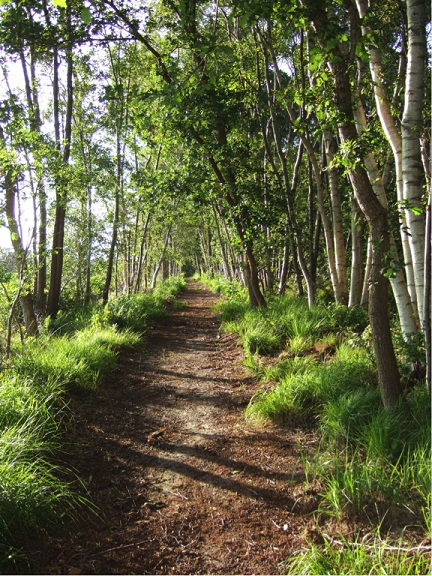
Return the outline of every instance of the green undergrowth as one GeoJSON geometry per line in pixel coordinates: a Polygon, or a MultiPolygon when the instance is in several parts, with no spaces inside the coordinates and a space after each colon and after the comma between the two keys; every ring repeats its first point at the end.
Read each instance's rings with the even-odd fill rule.
{"type": "Polygon", "coordinates": [[[117,327],[121,330],[128,329],[139,334],[145,334],[149,326],[154,319],[165,315],[167,310],[166,304],[185,289],[186,284],[183,277],[173,277],[157,286],[153,292],[140,294],[122,296],[109,302],[104,312],[107,322],[117,327]]]}
{"type": "Polygon", "coordinates": [[[430,559],[425,552],[427,547],[417,546],[407,546],[403,539],[395,540],[390,538],[386,540],[378,536],[370,538],[358,537],[353,540],[340,535],[334,538],[324,537],[321,545],[310,542],[309,547],[287,561],[287,573],[299,575],[343,574],[368,575],[419,575],[430,574],[430,559]]]}
{"type": "Polygon", "coordinates": [[[198,280],[208,286],[215,293],[223,295],[231,301],[235,300],[244,301],[246,297],[246,290],[240,282],[236,280],[230,281],[226,278],[222,276],[206,274],[205,273],[201,275],[195,275],[193,279],[198,280]]]}
{"type": "Polygon", "coordinates": [[[104,308],[98,306],[60,314],[56,321],[48,323],[40,337],[26,341],[24,348],[18,340],[14,341],[12,360],[0,374],[0,570],[6,571],[16,562],[23,563],[22,550],[27,536],[36,531],[66,528],[78,517],[83,505],[92,508],[91,503],[74,491],[71,486],[78,481],[72,472],[58,463],[67,460],[62,454],[62,438],[66,425],[73,417],[67,406],[68,393],[90,394],[94,392],[112,370],[120,349],[138,345],[153,320],[166,313],[166,304],[185,288],[185,279],[179,278],[163,283],[151,294],[140,294],[113,300],[104,308]]]}
{"type": "MultiPolygon", "coordinates": [[[[298,298],[277,296],[269,298],[266,309],[250,309],[245,298],[222,298],[217,306],[225,331],[237,334],[245,352],[245,364],[263,384],[262,389],[253,396],[244,414],[250,423],[272,421],[282,426],[314,428],[321,440],[314,451],[298,446],[306,471],[305,488],[311,486],[320,493],[319,504],[314,514],[317,520],[334,517],[337,522],[358,521],[374,530],[376,526],[380,527],[374,544],[363,548],[357,543],[342,541],[337,545],[324,538],[323,545],[311,544],[307,551],[288,564],[288,573],[333,574],[372,573],[422,574],[429,563],[423,553],[413,554],[412,534],[429,534],[431,526],[431,429],[430,398],[424,382],[407,389],[399,405],[390,410],[382,407],[366,312],[362,307],[349,308],[338,305],[308,307],[306,302],[298,298]],[[380,539],[391,530],[404,534],[406,540],[390,544],[380,539]]],[[[396,346],[402,376],[420,356],[418,342],[396,346]]]]}
{"type": "Polygon", "coordinates": [[[49,389],[57,385],[61,387],[73,386],[83,389],[95,389],[101,381],[112,369],[115,364],[118,350],[122,347],[138,345],[141,337],[130,330],[120,332],[113,326],[96,326],[81,330],[72,335],[57,337],[47,336],[36,339],[29,343],[20,355],[15,356],[13,371],[21,377],[32,381],[33,385],[41,389],[49,389]]]}
{"type": "Polygon", "coordinates": [[[318,307],[309,308],[306,300],[294,297],[285,297],[277,296],[269,298],[268,305],[265,309],[250,309],[244,297],[237,296],[221,300],[216,307],[227,330],[238,334],[245,349],[248,354],[275,355],[284,350],[291,351],[293,355],[307,353],[308,349],[321,338],[325,336],[328,344],[338,344],[348,335],[354,335],[363,330],[367,324],[367,315],[365,310],[359,306],[349,310],[341,306],[318,307]]]}
{"type": "MultiPolygon", "coordinates": [[[[315,420],[320,415],[327,404],[335,402],[343,395],[357,392],[358,389],[374,378],[374,369],[371,365],[367,354],[359,348],[348,355],[342,345],[330,362],[326,363],[313,360],[308,361],[292,359],[290,364],[284,363],[286,373],[273,388],[260,392],[252,398],[246,412],[247,418],[264,420],[269,419],[281,422],[299,424],[304,420],[308,421],[315,420]]],[[[375,395],[375,402],[380,399],[375,395]]]]}
{"type": "Polygon", "coordinates": [[[185,290],[186,282],[183,276],[176,276],[159,283],[153,291],[148,293],[128,294],[122,295],[109,301],[105,307],[99,304],[59,312],[55,320],[49,321],[48,326],[49,332],[57,335],[74,334],[78,331],[86,328],[90,325],[95,326],[102,326],[107,325],[114,326],[120,330],[128,329],[141,335],[145,334],[154,319],[165,315],[167,308],[167,304],[175,301],[175,297],[185,290]]]}

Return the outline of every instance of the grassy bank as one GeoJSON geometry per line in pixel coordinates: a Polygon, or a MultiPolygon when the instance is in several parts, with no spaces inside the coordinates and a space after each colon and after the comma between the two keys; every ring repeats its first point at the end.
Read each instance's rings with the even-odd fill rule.
{"type": "Polygon", "coordinates": [[[287,561],[287,573],[302,574],[430,574],[430,555],[421,540],[429,538],[431,523],[431,472],[430,467],[431,445],[430,399],[424,382],[411,382],[410,367],[421,355],[418,344],[404,344],[396,335],[398,357],[405,393],[400,405],[392,410],[384,410],[381,402],[366,311],[359,307],[350,309],[334,305],[309,308],[303,300],[286,296],[270,297],[267,309],[252,311],[237,288],[231,292],[225,288],[220,291],[226,295],[217,306],[225,331],[237,334],[245,350],[247,366],[262,383],[262,388],[251,400],[245,414],[248,421],[257,423],[271,421],[290,428],[303,427],[315,429],[320,440],[312,451],[306,446],[298,446],[306,471],[305,487],[318,495],[319,503],[314,515],[322,540],[321,544],[310,542],[310,548],[287,561]],[[331,516],[340,528],[340,538],[329,537],[320,528],[331,516]],[[343,529],[348,525],[358,526],[358,534],[347,539],[343,529]]]}
{"type": "Polygon", "coordinates": [[[111,371],[121,348],[135,346],[141,341],[155,319],[166,313],[166,304],[185,287],[185,281],[180,278],[163,283],[152,294],[140,294],[113,300],[104,308],[98,307],[68,311],[46,326],[41,337],[27,341],[23,348],[19,340],[14,341],[12,358],[0,374],[0,567],[4,574],[21,556],[20,548],[27,536],[35,532],[66,528],[79,516],[80,508],[92,504],[72,491],[73,473],[58,463],[67,460],[62,453],[62,438],[67,422],[74,417],[67,409],[67,397],[71,389],[89,394],[103,383],[104,376],[111,371]]]}

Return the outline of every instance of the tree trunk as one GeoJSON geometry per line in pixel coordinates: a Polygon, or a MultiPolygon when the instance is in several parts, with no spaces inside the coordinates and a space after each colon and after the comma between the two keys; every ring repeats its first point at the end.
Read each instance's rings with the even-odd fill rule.
{"type": "Polygon", "coordinates": [[[348,304],[348,293],[347,262],[345,244],[343,229],[342,205],[338,174],[337,169],[333,166],[333,162],[335,153],[335,143],[333,135],[330,130],[326,129],[323,132],[325,155],[332,209],[333,239],[335,258],[335,278],[336,285],[335,293],[336,301],[344,304],[348,304]]]}
{"type": "Polygon", "coordinates": [[[215,224],[219,243],[221,253],[222,261],[223,268],[225,277],[229,280],[232,281],[232,276],[228,259],[225,244],[222,235],[219,222],[219,218],[217,210],[214,204],[212,202],[212,210],[215,224]]]}
{"type": "Polygon", "coordinates": [[[283,294],[285,290],[288,277],[289,265],[290,260],[289,258],[291,251],[290,252],[289,229],[289,225],[286,221],[285,227],[284,242],[284,246],[283,257],[280,275],[279,279],[278,294],[283,294]]]}
{"type": "MultiPolygon", "coordinates": [[[[416,310],[412,303],[403,271],[399,263],[399,259],[395,242],[393,235],[390,230],[390,253],[389,258],[392,268],[392,272],[390,281],[398,311],[401,328],[404,336],[418,331],[418,326],[416,320],[416,310]]],[[[388,207],[388,203],[384,186],[378,166],[374,156],[371,151],[366,151],[364,157],[364,164],[368,174],[369,180],[377,198],[387,212],[388,207]]],[[[367,128],[367,121],[363,106],[360,97],[357,93],[353,107],[358,132],[360,136],[367,128]]]]}
{"type": "Polygon", "coordinates": [[[237,271],[238,267],[236,263],[236,257],[231,239],[230,231],[229,230],[220,205],[217,203],[216,208],[218,213],[222,224],[226,239],[226,244],[228,248],[227,257],[229,254],[229,261],[231,274],[232,278],[236,278],[239,279],[237,271]]]}
{"type": "MultiPolygon", "coordinates": [[[[64,256],[64,242],[67,196],[67,183],[64,174],[57,177],[56,190],[56,205],[52,247],[50,283],[47,306],[47,314],[54,319],[59,309],[64,256]]],[[[73,67],[72,48],[70,44],[67,49],[67,101],[65,123],[65,135],[62,158],[64,165],[68,167],[71,148],[73,102],[73,67]]],[[[59,68],[58,51],[54,48],[54,83],[53,87],[54,109],[54,116],[56,147],[60,153],[61,148],[59,95],[59,68]]],[[[71,20],[70,8],[68,8],[68,22],[69,34],[71,34],[71,20]]]]}
{"type": "Polygon", "coordinates": [[[113,218],[113,228],[111,238],[110,248],[108,256],[108,260],[104,286],[103,288],[102,295],[103,304],[106,305],[109,298],[109,293],[111,285],[114,265],[117,242],[119,221],[120,204],[119,197],[120,197],[119,182],[117,182],[115,196],[115,206],[113,218]]]}
{"type": "Polygon", "coordinates": [[[369,278],[371,273],[371,269],[373,256],[373,247],[370,232],[370,228],[367,240],[366,257],[366,262],[365,269],[363,277],[363,286],[360,304],[367,308],[369,304],[369,278]]]}
{"type": "Polygon", "coordinates": [[[381,270],[386,254],[390,249],[386,215],[382,214],[370,221],[371,237],[374,248],[374,253],[369,280],[369,317],[373,339],[374,351],[377,361],[378,376],[382,401],[385,407],[390,407],[396,405],[401,397],[402,391],[399,373],[391,336],[388,305],[388,281],[383,275],[381,270]]]}
{"type": "MultiPolygon", "coordinates": [[[[39,162],[36,162],[35,170],[36,174],[36,184],[39,213],[39,217],[34,221],[39,223],[38,230],[38,237],[34,239],[37,243],[36,272],[36,286],[35,293],[37,308],[43,314],[45,313],[46,303],[47,269],[47,200],[43,176],[43,172],[39,162]]],[[[42,122],[39,103],[38,86],[36,79],[35,66],[33,50],[31,50],[30,77],[28,71],[24,51],[21,49],[20,56],[24,79],[30,120],[30,126],[33,131],[37,132],[39,136],[42,136],[41,128],[42,122]]],[[[32,18],[29,10],[29,17],[32,18]]]]}
{"type": "Polygon", "coordinates": [[[426,360],[426,381],[430,394],[431,392],[432,348],[431,320],[432,304],[432,292],[431,288],[432,280],[432,200],[431,190],[429,186],[429,197],[426,216],[426,231],[425,254],[425,281],[424,304],[424,313],[423,326],[425,334],[426,360]]]}
{"type": "Polygon", "coordinates": [[[91,265],[92,259],[93,237],[93,226],[92,203],[92,189],[90,185],[87,190],[86,205],[87,231],[87,249],[86,253],[85,274],[85,291],[84,300],[87,305],[90,302],[92,294],[91,293],[91,265]]]}
{"type": "MultiPolygon", "coordinates": [[[[18,223],[15,213],[16,189],[16,184],[9,168],[5,174],[5,194],[6,198],[5,205],[5,209],[11,241],[14,250],[18,271],[18,278],[20,286],[20,302],[27,335],[31,337],[38,335],[38,327],[36,315],[34,310],[33,299],[30,289],[24,285],[30,280],[26,276],[27,269],[26,258],[26,252],[23,246],[18,223]]],[[[0,136],[4,141],[4,135],[0,131],[0,136]]]]}
{"type": "MultiPolygon", "coordinates": [[[[419,51],[420,60],[425,58],[421,47],[416,47],[413,38],[412,24],[408,23],[409,35],[408,60],[411,66],[408,70],[405,95],[405,109],[404,113],[406,132],[405,146],[396,125],[391,109],[390,99],[387,92],[383,67],[379,49],[370,42],[365,43],[369,56],[369,65],[371,73],[378,115],[384,132],[392,150],[395,162],[397,197],[400,204],[400,209],[405,211],[406,218],[401,219],[400,227],[407,287],[410,298],[411,313],[412,317],[410,324],[415,324],[415,329],[406,324],[403,328],[404,332],[408,331],[418,331],[420,327],[420,314],[417,288],[419,269],[418,263],[419,253],[416,249],[416,264],[413,259],[413,243],[410,239],[411,234],[408,228],[412,225],[417,226],[421,220],[421,216],[416,216],[411,220],[411,214],[406,205],[407,201],[418,205],[418,182],[414,185],[417,189],[410,200],[407,196],[410,192],[406,182],[407,171],[411,172],[405,158],[410,155],[411,137],[416,138],[414,133],[410,135],[410,124],[416,133],[415,119],[421,112],[423,94],[418,92],[418,85],[419,75],[423,78],[424,68],[422,63],[413,64],[416,60],[417,54],[413,57],[415,52],[419,51]]],[[[364,23],[370,9],[366,0],[356,0],[358,13],[364,23]]],[[[399,77],[402,81],[406,65],[404,54],[402,52],[400,62],[399,77]]],[[[407,11],[411,10],[413,4],[424,4],[423,0],[411,1],[407,4],[407,11]]],[[[424,232],[424,227],[419,238],[414,241],[420,251],[424,232]]],[[[362,34],[367,36],[373,32],[366,26],[362,24],[362,34]]],[[[423,22],[423,33],[420,29],[420,45],[425,46],[423,22]]],[[[415,141],[412,150],[415,156],[418,145],[415,141]]],[[[419,34],[418,26],[414,26],[415,30],[414,36],[419,34]]],[[[417,165],[414,180],[419,177],[417,165]]],[[[401,277],[397,281],[401,286],[401,277]]],[[[408,298],[403,297],[405,304],[408,298]]]]}
{"type": "MultiPolygon", "coordinates": [[[[116,123],[116,175],[115,198],[115,205],[113,219],[113,227],[107,266],[107,270],[102,295],[103,305],[107,305],[112,279],[114,263],[116,256],[116,252],[118,236],[118,231],[120,223],[120,201],[123,194],[123,174],[124,156],[122,153],[122,134],[124,119],[123,101],[122,101],[118,119],[116,123]]],[[[116,271],[116,292],[117,292],[117,287],[118,275],[116,271]]],[[[119,263],[116,260],[116,270],[119,263]]]]}
{"type": "Polygon", "coordinates": [[[144,260],[144,248],[147,235],[147,231],[148,229],[152,213],[148,212],[146,220],[144,224],[144,228],[141,233],[141,238],[140,247],[137,266],[136,278],[134,290],[135,293],[138,293],[141,285],[143,264],[144,260]]]}
{"type": "Polygon", "coordinates": [[[362,298],[362,291],[364,274],[363,267],[363,252],[362,248],[363,244],[363,234],[364,222],[362,213],[354,197],[351,201],[351,236],[352,242],[351,251],[352,255],[351,260],[351,276],[349,302],[348,305],[350,306],[360,305],[362,298]]]}
{"type": "MultiPolygon", "coordinates": [[[[382,273],[385,263],[385,258],[390,250],[390,241],[386,211],[378,201],[371,186],[366,172],[360,165],[349,170],[350,178],[357,201],[365,216],[369,225],[373,250],[370,274],[368,279],[369,291],[369,316],[378,371],[382,401],[385,407],[396,404],[402,392],[397,364],[392,343],[388,313],[388,281],[382,273]]],[[[332,68],[335,78],[337,103],[347,119],[352,115],[349,93],[349,76],[346,67],[337,62],[332,64],[332,68]],[[345,99],[348,94],[349,102],[345,99]]],[[[356,137],[355,124],[346,120],[338,126],[342,142],[354,141],[356,137]]]]}
{"type": "Polygon", "coordinates": [[[163,247],[162,252],[159,259],[154,271],[151,284],[151,288],[154,290],[156,286],[157,281],[157,277],[159,273],[165,258],[166,250],[167,249],[170,237],[172,225],[172,223],[170,223],[165,238],[163,247]]]}
{"type": "Polygon", "coordinates": [[[245,253],[245,273],[250,304],[252,308],[261,308],[266,306],[266,302],[260,288],[259,284],[257,264],[251,247],[246,244],[245,253]]]}
{"type": "Polygon", "coordinates": [[[425,0],[407,0],[406,4],[408,24],[408,57],[405,90],[405,104],[402,119],[402,161],[403,199],[406,204],[405,211],[409,234],[409,242],[411,250],[419,319],[424,319],[424,264],[425,242],[425,216],[423,202],[423,174],[420,141],[424,95],[424,73],[426,58],[426,29],[425,0]]]}

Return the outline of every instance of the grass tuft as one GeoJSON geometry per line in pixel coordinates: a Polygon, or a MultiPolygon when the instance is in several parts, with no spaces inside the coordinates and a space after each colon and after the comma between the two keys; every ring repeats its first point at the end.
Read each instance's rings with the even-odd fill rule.
{"type": "Polygon", "coordinates": [[[303,373],[296,372],[288,373],[274,389],[254,397],[247,408],[246,415],[253,418],[276,420],[280,422],[294,422],[317,417],[323,410],[326,403],[349,391],[354,391],[366,381],[370,375],[372,369],[368,361],[367,355],[362,355],[359,349],[348,358],[341,357],[337,354],[328,364],[302,364],[306,368],[303,373]]]}
{"type": "Polygon", "coordinates": [[[343,574],[421,575],[430,573],[430,558],[425,551],[415,546],[411,546],[401,540],[395,545],[377,538],[371,542],[358,537],[354,542],[349,542],[342,534],[339,538],[331,540],[323,537],[323,545],[309,544],[309,548],[287,561],[287,573],[300,575],[343,574]]]}

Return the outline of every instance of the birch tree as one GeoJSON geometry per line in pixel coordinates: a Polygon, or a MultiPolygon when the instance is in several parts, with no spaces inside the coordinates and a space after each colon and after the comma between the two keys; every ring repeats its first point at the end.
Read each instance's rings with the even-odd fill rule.
{"type": "MultiPolygon", "coordinates": [[[[30,287],[31,283],[29,278],[27,258],[28,248],[24,246],[22,237],[20,224],[16,212],[18,189],[18,179],[20,172],[15,152],[11,150],[11,142],[8,143],[8,139],[2,126],[0,126],[0,155],[2,167],[2,178],[1,183],[5,196],[5,210],[11,241],[14,251],[18,274],[19,288],[19,298],[26,330],[28,336],[37,336],[38,332],[38,324],[33,302],[33,295],[30,287]]],[[[0,111],[4,113],[4,104],[0,107],[0,111]]],[[[17,143],[13,141],[13,147],[16,148],[17,143]]]]}

